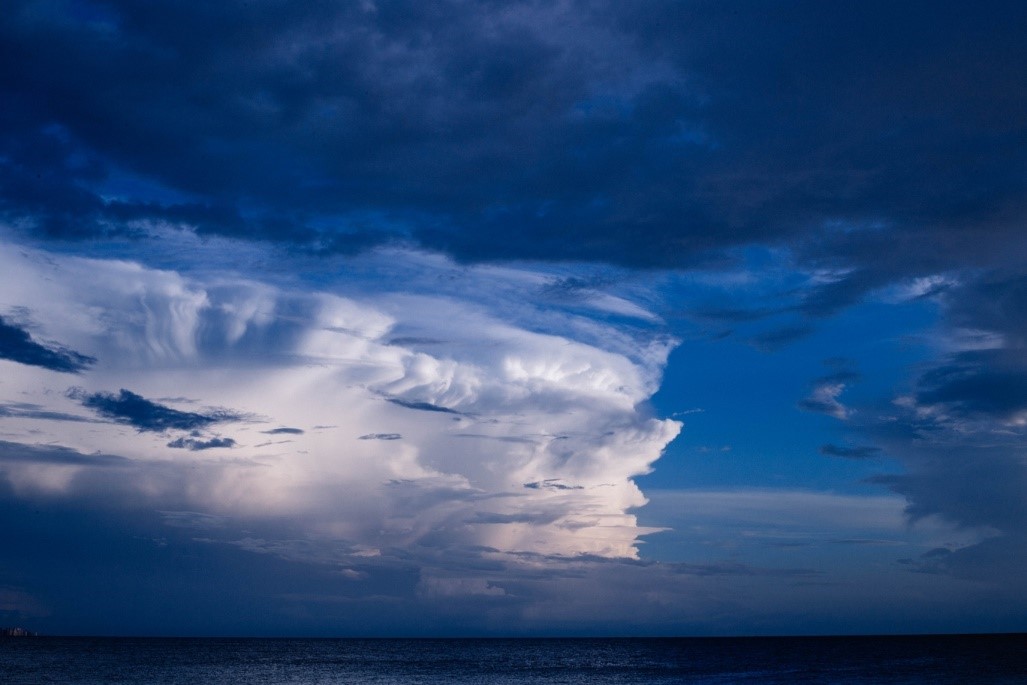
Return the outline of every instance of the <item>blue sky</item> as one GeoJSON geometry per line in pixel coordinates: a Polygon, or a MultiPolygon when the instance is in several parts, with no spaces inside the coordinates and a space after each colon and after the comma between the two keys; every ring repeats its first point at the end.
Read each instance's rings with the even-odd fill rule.
{"type": "Polygon", "coordinates": [[[227,635],[671,635],[1027,631],[1027,451],[1027,238],[1027,97],[1023,88],[1027,12],[1021,3],[621,2],[132,2],[15,0],[0,19],[0,590],[0,622],[54,634],[227,635]]]}

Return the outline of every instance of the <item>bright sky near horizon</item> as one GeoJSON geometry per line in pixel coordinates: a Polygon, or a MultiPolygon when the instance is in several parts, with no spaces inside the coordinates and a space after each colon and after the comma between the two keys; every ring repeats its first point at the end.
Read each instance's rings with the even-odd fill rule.
{"type": "Polygon", "coordinates": [[[165,5],[114,0],[13,0],[0,18],[0,570],[0,622],[53,634],[240,635],[615,635],[1027,631],[1027,233],[1026,7],[1020,3],[621,2],[181,2],[165,5]]]}

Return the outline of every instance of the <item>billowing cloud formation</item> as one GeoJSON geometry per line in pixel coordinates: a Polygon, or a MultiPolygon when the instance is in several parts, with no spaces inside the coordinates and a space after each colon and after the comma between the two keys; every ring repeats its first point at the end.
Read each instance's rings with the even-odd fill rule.
{"type": "MultiPolygon", "coordinates": [[[[55,413],[86,407],[113,424],[60,422],[58,458],[6,460],[3,473],[21,491],[80,498],[104,492],[129,502],[149,501],[154,508],[197,511],[238,518],[275,516],[346,549],[410,554],[422,546],[436,553],[451,546],[500,553],[634,558],[642,528],[630,510],[646,502],[631,478],[647,471],[679,429],[676,421],[651,419],[639,408],[653,392],[670,344],[656,331],[634,333],[634,358],[562,335],[512,326],[481,308],[442,298],[396,292],[358,300],[341,294],[298,291],[222,276],[214,283],[122,262],[53,257],[25,251],[3,256],[4,267],[19,274],[24,287],[6,295],[41,318],[60,320],[67,337],[100,359],[71,391],[26,371],[11,375],[4,392],[26,396],[55,413]],[[116,473],[90,472],[89,453],[124,454],[116,473]],[[415,332],[414,339],[450,340],[412,349],[396,342],[398,330],[415,332]],[[286,442],[246,441],[247,432],[289,436],[286,442]],[[64,314],[86,308],[94,314],[87,322],[64,314]],[[35,298],[44,281],[59,298],[35,298]],[[95,275],[84,287],[75,276],[83,268],[95,275]],[[203,435],[215,425],[233,437],[203,435]],[[399,432],[367,432],[377,426],[403,429],[399,432]],[[258,428],[262,424],[317,428],[258,428]]],[[[39,431],[47,432],[47,416],[7,414],[7,432],[20,454],[30,454],[39,431]]],[[[607,326],[599,319],[581,319],[583,334],[597,337],[607,326]]],[[[452,592],[466,585],[437,579],[424,586],[434,592],[452,592]]],[[[616,347],[624,334],[610,327],[606,344],[616,347]]]]}

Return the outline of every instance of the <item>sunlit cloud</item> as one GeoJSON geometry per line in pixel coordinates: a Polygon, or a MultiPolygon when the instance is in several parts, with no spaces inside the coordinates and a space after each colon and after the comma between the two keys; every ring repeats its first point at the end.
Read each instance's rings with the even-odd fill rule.
{"type": "MultiPolygon", "coordinates": [[[[114,498],[153,498],[153,505],[237,517],[280,516],[343,544],[393,547],[477,545],[502,552],[636,557],[641,528],[630,511],[647,500],[631,478],[647,472],[680,428],[676,421],[650,418],[637,408],[652,393],[670,344],[656,337],[640,361],[571,337],[507,324],[486,306],[398,291],[363,300],[326,291],[302,292],[223,276],[214,283],[130,263],[9,251],[4,261],[20,273],[22,288],[5,294],[7,307],[22,306],[98,358],[96,366],[69,385],[10,360],[9,397],[29,397],[52,414],[10,412],[7,434],[27,445],[56,440],[68,454],[119,454],[120,471],[103,486],[114,498]],[[398,329],[416,330],[419,338],[440,341],[417,349],[396,341],[398,329]],[[104,423],[69,424],[58,419],[84,408],[104,423]],[[90,324],[75,327],[74,311],[92,309],[90,324]],[[36,300],[37,285],[60,297],[36,300]],[[84,286],[77,279],[85,269],[94,275],[84,286]],[[261,434],[288,438],[279,441],[256,438],[261,434]]],[[[97,497],[104,479],[84,457],[29,469],[8,460],[5,473],[24,489],[97,497]]],[[[620,335],[613,326],[595,318],[588,325],[620,335]]],[[[447,582],[431,581],[432,593],[449,592],[447,582]]]]}

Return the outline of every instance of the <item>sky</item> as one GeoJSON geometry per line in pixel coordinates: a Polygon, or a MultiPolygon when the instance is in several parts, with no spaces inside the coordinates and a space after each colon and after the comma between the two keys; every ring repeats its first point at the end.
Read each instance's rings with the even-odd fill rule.
{"type": "Polygon", "coordinates": [[[1021,2],[503,1],[424,0],[250,1],[7,0],[0,21],[0,579],[0,622],[50,634],[319,636],[736,635],[1027,631],[1027,138],[1027,5],[1021,2]]]}

